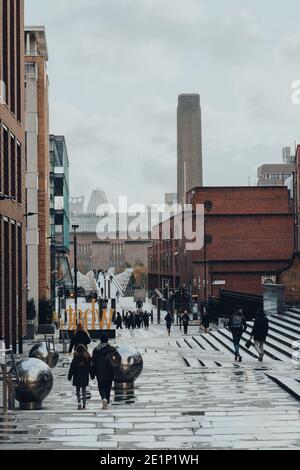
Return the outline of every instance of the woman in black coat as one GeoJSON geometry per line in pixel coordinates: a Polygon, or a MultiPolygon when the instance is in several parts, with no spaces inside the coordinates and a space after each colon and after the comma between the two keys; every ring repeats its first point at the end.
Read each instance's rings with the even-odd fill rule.
{"type": "Polygon", "coordinates": [[[269,327],[269,323],[262,308],[257,310],[257,316],[255,320],[251,335],[251,339],[254,338],[254,344],[255,348],[259,355],[259,361],[262,362],[264,355],[264,346],[268,333],[269,327]]]}
{"type": "Polygon", "coordinates": [[[170,312],[168,312],[165,318],[167,330],[168,332],[168,336],[170,336],[171,330],[171,328],[173,320],[172,316],[170,312]]]}
{"type": "Polygon", "coordinates": [[[210,325],[210,316],[205,307],[202,316],[202,324],[205,330],[205,333],[208,333],[210,325]]]}
{"type": "Polygon", "coordinates": [[[186,336],[188,332],[188,328],[190,319],[189,315],[187,311],[185,311],[182,317],[182,321],[184,329],[184,333],[186,336]]]}
{"type": "Polygon", "coordinates": [[[88,333],[80,322],[77,327],[76,331],[72,339],[71,340],[69,349],[69,353],[72,353],[73,347],[76,351],[77,346],[80,345],[84,345],[87,349],[87,346],[91,343],[91,339],[88,333]]]}
{"type": "Polygon", "coordinates": [[[122,324],[122,318],[120,314],[121,313],[117,313],[116,322],[116,328],[119,329],[123,329],[122,324]]]}
{"type": "Polygon", "coordinates": [[[87,397],[86,392],[86,388],[89,384],[89,378],[91,366],[91,358],[85,345],[78,345],[74,354],[74,358],[73,359],[69,370],[68,379],[70,382],[73,377],[73,386],[76,387],[76,392],[78,403],[78,410],[81,410],[81,394],[83,398],[83,410],[87,409],[86,408],[86,403],[87,397]]]}

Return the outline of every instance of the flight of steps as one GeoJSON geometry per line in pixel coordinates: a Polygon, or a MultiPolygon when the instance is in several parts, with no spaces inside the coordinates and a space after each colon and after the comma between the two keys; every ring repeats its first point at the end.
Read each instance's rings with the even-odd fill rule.
{"type": "MultiPolygon", "coordinates": [[[[269,319],[269,332],[265,346],[265,357],[276,361],[288,361],[292,359],[298,343],[299,344],[298,348],[300,349],[300,309],[291,308],[282,315],[272,315],[269,319]]],[[[210,332],[209,337],[222,347],[230,351],[234,354],[234,350],[230,331],[226,329],[210,332]]],[[[254,347],[247,349],[245,344],[250,338],[253,325],[253,322],[249,322],[247,331],[243,336],[241,343],[241,349],[244,355],[249,358],[250,357],[258,359],[258,355],[254,347]]]]}
{"type": "MultiPolygon", "coordinates": [[[[227,329],[211,329],[208,334],[203,333],[199,335],[177,338],[174,344],[181,352],[182,358],[186,366],[194,368],[204,367],[209,368],[226,366],[225,356],[228,360],[228,353],[235,355],[231,332],[227,329]]],[[[265,345],[265,361],[273,362],[277,363],[288,362],[295,358],[295,351],[300,349],[300,309],[289,309],[282,315],[272,315],[269,319],[269,333],[265,345]]],[[[245,361],[252,363],[258,361],[258,355],[253,344],[250,349],[246,348],[246,343],[250,338],[253,326],[253,322],[248,322],[248,328],[246,333],[244,333],[241,342],[241,353],[245,361]]]]}

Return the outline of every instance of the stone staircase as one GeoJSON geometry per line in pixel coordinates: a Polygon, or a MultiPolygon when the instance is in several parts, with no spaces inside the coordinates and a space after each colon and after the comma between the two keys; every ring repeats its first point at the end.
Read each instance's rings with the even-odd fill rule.
{"type": "MultiPolygon", "coordinates": [[[[178,339],[176,341],[177,347],[181,350],[183,359],[185,363],[188,367],[209,367],[218,365],[222,362],[222,358],[228,356],[228,351],[234,356],[234,350],[231,332],[227,329],[213,329],[207,334],[203,333],[178,339]],[[213,356],[219,357],[215,361],[213,356]],[[209,356],[213,357],[211,362],[209,356]]],[[[265,347],[265,361],[278,362],[290,362],[295,356],[295,351],[300,348],[300,309],[291,309],[286,311],[284,315],[274,315],[269,318],[269,332],[265,347]]],[[[248,322],[248,329],[241,341],[241,350],[244,360],[252,363],[258,361],[258,355],[254,347],[247,349],[245,344],[250,338],[253,322],[248,322]]],[[[191,327],[190,332],[194,330],[191,327]]]]}

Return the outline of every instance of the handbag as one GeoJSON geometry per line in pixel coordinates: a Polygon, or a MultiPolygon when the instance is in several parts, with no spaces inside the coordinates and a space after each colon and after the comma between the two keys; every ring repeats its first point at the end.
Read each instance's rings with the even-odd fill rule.
{"type": "Polygon", "coordinates": [[[252,345],[252,343],[250,339],[245,343],[246,348],[249,349],[250,349],[250,348],[252,345]]]}

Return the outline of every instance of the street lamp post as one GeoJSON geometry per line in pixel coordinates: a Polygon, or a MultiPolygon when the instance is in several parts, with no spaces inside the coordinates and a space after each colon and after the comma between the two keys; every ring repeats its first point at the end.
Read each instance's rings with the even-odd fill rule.
{"type": "Polygon", "coordinates": [[[208,221],[207,216],[207,215],[210,211],[212,208],[212,202],[207,200],[204,204],[204,208],[205,212],[204,217],[204,301],[206,304],[207,300],[207,245],[212,242],[211,236],[207,234],[206,226],[208,221]]]}
{"type": "Polygon", "coordinates": [[[75,299],[75,308],[76,316],[77,318],[78,302],[77,281],[78,281],[77,277],[78,273],[77,262],[77,230],[79,229],[79,225],[72,225],[72,227],[74,234],[74,279],[75,299]]]}

